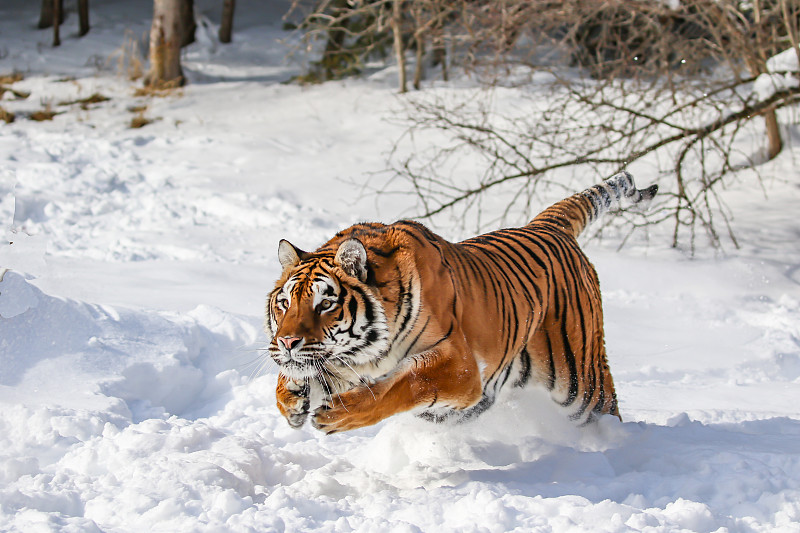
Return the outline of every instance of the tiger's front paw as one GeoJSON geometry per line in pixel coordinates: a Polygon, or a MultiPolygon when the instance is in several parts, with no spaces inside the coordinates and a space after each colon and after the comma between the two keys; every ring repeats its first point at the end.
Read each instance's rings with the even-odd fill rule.
{"type": "Polygon", "coordinates": [[[309,398],[310,388],[308,381],[300,382],[289,379],[279,376],[278,385],[276,391],[277,406],[282,415],[284,416],[292,428],[300,428],[304,423],[309,414],[310,406],[310,402],[309,398]]]}
{"type": "Polygon", "coordinates": [[[376,398],[367,387],[361,387],[335,396],[313,411],[311,418],[311,423],[313,427],[327,434],[350,430],[372,425],[387,417],[378,407],[376,398]]]}
{"type": "Polygon", "coordinates": [[[349,413],[341,406],[334,406],[330,404],[324,404],[315,410],[311,418],[311,423],[314,428],[327,434],[331,434],[361,427],[350,420],[349,413]]]}

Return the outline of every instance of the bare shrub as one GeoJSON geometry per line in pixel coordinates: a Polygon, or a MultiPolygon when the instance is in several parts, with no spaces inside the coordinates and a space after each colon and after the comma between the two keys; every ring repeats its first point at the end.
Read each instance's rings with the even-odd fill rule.
{"type": "MultiPolygon", "coordinates": [[[[658,201],[647,215],[627,214],[634,229],[663,221],[672,224],[671,243],[695,249],[698,235],[705,235],[712,246],[721,246],[724,237],[737,246],[730,222],[732,214],[719,195],[721,189],[735,182],[738,170],[750,168],[775,156],[782,147],[777,110],[795,105],[800,98],[797,65],[782,71],[789,58],[771,63],[768,59],[784,48],[792,48],[798,60],[797,31],[800,3],[796,0],[777,0],[746,3],[729,0],[684,0],[674,9],[665,3],[628,0],[601,2],[569,0],[557,2],[502,3],[513,7],[503,23],[481,24],[472,46],[496,53],[475,54],[472,67],[492,65],[496,74],[489,88],[474,91],[461,101],[425,96],[410,100],[403,120],[409,129],[392,154],[393,188],[417,196],[422,219],[445,213],[464,220],[471,211],[480,225],[499,223],[483,217],[494,212],[501,222],[512,215],[516,223],[534,201],[541,203],[540,191],[551,186],[574,190],[573,175],[585,184],[637,165],[662,181],[658,201]],[[520,65],[529,73],[515,93],[517,112],[497,104],[506,95],[503,85],[519,78],[520,65]],[[445,145],[414,144],[413,139],[427,139],[430,131],[444,132],[449,140],[445,145]],[[569,59],[578,70],[545,63],[555,57],[569,59]],[[538,20],[530,17],[533,4],[541,10],[538,20]],[[747,140],[763,138],[763,146],[752,146],[747,140]],[[516,78],[506,75],[513,66],[516,78]]],[[[499,8],[475,3],[469,9],[483,8],[486,14],[499,8]]]]}
{"type": "Polygon", "coordinates": [[[144,67],[145,59],[140,40],[132,31],[126,30],[122,45],[109,56],[108,63],[115,63],[117,73],[131,81],[139,80],[144,74],[145,69],[144,67]]]}

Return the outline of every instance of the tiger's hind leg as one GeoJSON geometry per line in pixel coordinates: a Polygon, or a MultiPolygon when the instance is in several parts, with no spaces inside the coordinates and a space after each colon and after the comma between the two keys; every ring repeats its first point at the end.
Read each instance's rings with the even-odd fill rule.
{"type": "Polygon", "coordinates": [[[541,327],[530,339],[527,350],[530,356],[530,381],[544,386],[549,392],[552,399],[567,411],[569,417],[578,424],[588,424],[599,415],[608,414],[620,417],[613,380],[606,359],[601,329],[584,342],[577,333],[567,334],[567,328],[562,328],[560,320],[546,320],[541,327]]]}

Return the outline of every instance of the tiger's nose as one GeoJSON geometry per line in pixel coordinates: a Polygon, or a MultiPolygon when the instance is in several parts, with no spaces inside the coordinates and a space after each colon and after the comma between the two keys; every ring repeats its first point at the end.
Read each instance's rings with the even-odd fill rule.
{"type": "Polygon", "coordinates": [[[278,337],[278,341],[289,351],[290,351],[295,347],[301,343],[302,339],[298,337],[291,337],[288,336],[284,337],[278,337]]]}

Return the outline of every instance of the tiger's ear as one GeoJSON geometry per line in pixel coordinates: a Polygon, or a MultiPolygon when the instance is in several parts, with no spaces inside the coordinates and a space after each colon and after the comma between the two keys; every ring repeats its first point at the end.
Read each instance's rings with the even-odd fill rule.
{"type": "Polygon", "coordinates": [[[298,264],[301,260],[306,258],[309,254],[297,248],[288,241],[283,239],[279,242],[278,253],[278,258],[283,270],[285,270],[298,264]]]}
{"type": "Polygon", "coordinates": [[[339,266],[349,275],[358,278],[361,282],[366,282],[367,278],[367,253],[363,244],[358,239],[348,239],[340,245],[334,259],[335,264],[339,266]]]}

